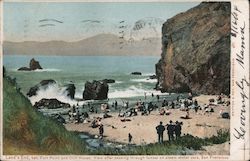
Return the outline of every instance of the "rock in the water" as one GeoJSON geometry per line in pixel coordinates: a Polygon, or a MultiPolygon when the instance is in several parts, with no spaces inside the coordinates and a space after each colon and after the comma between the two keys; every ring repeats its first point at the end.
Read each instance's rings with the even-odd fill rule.
{"type": "Polygon", "coordinates": [[[142,73],[140,72],[132,72],[131,75],[142,75],[142,73]]]}
{"type": "Polygon", "coordinates": [[[102,82],[111,83],[115,83],[115,80],[113,79],[105,79],[101,81],[104,81],[102,82]]]}
{"type": "Polygon", "coordinates": [[[38,90],[40,89],[38,88],[42,88],[46,89],[49,85],[57,83],[53,80],[51,79],[47,80],[43,80],[38,84],[33,87],[32,86],[27,94],[29,97],[35,96],[36,95],[38,90]]]}
{"type": "Polygon", "coordinates": [[[71,98],[72,99],[74,99],[75,95],[75,89],[76,89],[74,84],[69,84],[67,85],[66,86],[66,90],[67,96],[71,98]]]}
{"type": "Polygon", "coordinates": [[[22,67],[17,70],[22,71],[29,71],[39,69],[43,69],[40,65],[38,61],[36,61],[33,57],[30,61],[29,67],[22,67]]]}
{"type": "Polygon", "coordinates": [[[34,107],[39,108],[46,108],[50,109],[63,108],[69,108],[70,106],[70,104],[66,103],[64,103],[56,99],[46,99],[44,98],[42,99],[38,102],[35,103],[34,107]]]}
{"type": "Polygon", "coordinates": [[[21,71],[31,71],[31,69],[27,67],[22,67],[17,70],[21,71]]]}
{"type": "Polygon", "coordinates": [[[190,92],[208,94],[218,94],[222,93],[229,94],[230,90],[230,24],[231,6],[229,2],[204,2],[199,5],[183,13],[181,13],[168,20],[163,24],[162,31],[162,51],[161,58],[156,65],[156,73],[158,81],[156,88],[166,92],[190,92]]]}
{"type": "Polygon", "coordinates": [[[94,80],[93,82],[88,82],[88,80],[85,84],[85,88],[83,94],[83,99],[88,100],[102,100],[107,99],[108,93],[109,88],[107,82],[103,81],[98,81],[94,80]]]}
{"type": "Polygon", "coordinates": [[[40,62],[36,61],[33,57],[30,61],[29,67],[31,70],[42,69],[42,68],[39,63],[40,62]]]}
{"type": "Polygon", "coordinates": [[[149,79],[157,79],[157,76],[156,75],[153,75],[149,76],[149,79]]]}

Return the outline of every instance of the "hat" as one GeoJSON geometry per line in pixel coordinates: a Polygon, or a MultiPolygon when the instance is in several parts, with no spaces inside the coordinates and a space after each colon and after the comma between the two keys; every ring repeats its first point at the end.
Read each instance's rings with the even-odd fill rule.
{"type": "Polygon", "coordinates": [[[164,122],[160,121],[160,125],[161,124],[164,122]]]}

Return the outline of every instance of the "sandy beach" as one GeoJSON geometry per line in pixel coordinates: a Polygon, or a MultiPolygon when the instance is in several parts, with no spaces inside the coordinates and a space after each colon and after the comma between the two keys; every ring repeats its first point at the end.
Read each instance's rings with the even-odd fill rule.
{"type": "MultiPolygon", "coordinates": [[[[221,118],[219,114],[221,110],[225,111],[230,112],[230,106],[220,104],[214,108],[214,112],[209,114],[204,115],[204,111],[199,110],[197,114],[192,108],[190,111],[190,117],[193,119],[181,119],[180,117],[187,113],[178,109],[168,109],[172,113],[169,115],[160,115],[158,110],[152,111],[150,115],[146,116],[141,116],[139,111],[138,116],[128,117],[131,121],[121,122],[122,117],[118,117],[118,113],[109,113],[114,117],[102,119],[102,123],[104,126],[104,139],[111,141],[124,143],[128,143],[128,132],[133,136],[132,143],[139,145],[157,142],[157,134],[155,128],[161,120],[165,126],[170,120],[175,121],[183,122],[182,130],[182,134],[189,134],[203,138],[212,136],[217,134],[217,130],[222,129],[230,129],[230,120],[221,118]]],[[[92,135],[99,135],[98,128],[94,128],[90,127],[90,123],[83,123],[77,124],[73,123],[65,124],[66,129],[70,131],[86,132],[92,135]]],[[[216,96],[201,95],[192,99],[197,99],[199,105],[203,106],[203,105],[208,103],[210,98],[216,98],[216,96]]],[[[90,114],[90,120],[93,120],[94,117],[102,117],[102,114],[90,114]]],[[[164,135],[164,140],[168,140],[167,133],[165,130],[164,135]]]]}

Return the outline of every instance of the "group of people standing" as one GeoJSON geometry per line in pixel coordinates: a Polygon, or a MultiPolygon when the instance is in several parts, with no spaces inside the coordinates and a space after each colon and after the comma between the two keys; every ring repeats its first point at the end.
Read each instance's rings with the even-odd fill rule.
{"type": "Polygon", "coordinates": [[[169,125],[168,123],[165,127],[162,122],[157,126],[156,127],[157,132],[158,136],[158,143],[163,143],[163,135],[165,130],[167,130],[168,138],[169,141],[171,141],[179,139],[181,135],[182,126],[182,122],[178,122],[177,120],[174,124],[172,120],[170,120],[169,125]]]}

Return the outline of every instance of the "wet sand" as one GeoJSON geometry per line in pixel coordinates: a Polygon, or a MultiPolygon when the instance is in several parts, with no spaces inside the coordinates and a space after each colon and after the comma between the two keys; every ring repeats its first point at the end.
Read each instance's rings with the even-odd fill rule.
{"type": "MultiPolygon", "coordinates": [[[[178,109],[168,109],[172,113],[169,115],[159,115],[158,110],[152,111],[150,115],[146,116],[141,116],[141,113],[139,111],[137,116],[129,117],[127,118],[132,120],[124,122],[120,121],[123,118],[118,117],[118,113],[109,113],[114,117],[102,119],[102,123],[104,126],[104,139],[111,141],[117,142],[128,143],[128,132],[133,136],[132,143],[139,145],[157,142],[157,134],[155,128],[161,120],[165,126],[170,120],[175,121],[183,121],[182,131],[182,135],[187,133],[196,136],[203,138],[206,137],[210,137],[217,134],[217,130],[222,129],[230,129],[230,120],[221,118],[219,114],[220,110],[230,112],[230,106],[223,105],[219,105],[214,108],[214,112],[209,114],[204,115],[204,111],[199,110],[197,114],[192,108],[190,111],[190,117],[193,119],[181,119],[180,117],[185,115],[187,113],[178,109]]],[[[92,135],[99,135],[99,129],[90,127],[90,123],[83,123],[77,124],[73,123],[65,124],[66,129],[70,131],[86,132],[92,135]]],[[[193,99],[197,99],[199,105],[208,104],[208,100],[211,98],[216,98],[216,96],[201,95],[193,99]]],[[[102,117],[102,114],[90,114],[90,120],[93,120],[94,117],[102,117]]],[[[168,140],[167,133],[165,130],[164,135],[164,140],[168,140]]]]}

